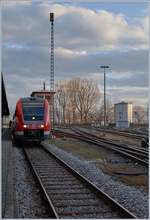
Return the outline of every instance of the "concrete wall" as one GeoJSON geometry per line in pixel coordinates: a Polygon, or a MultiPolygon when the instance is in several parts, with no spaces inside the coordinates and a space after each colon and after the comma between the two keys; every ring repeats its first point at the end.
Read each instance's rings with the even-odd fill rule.
{"type": "Polygon", "coordinates": [[[128,103],[123,102],[116,104],[115,105],[115,119],[116,127],[128,128],[130,125],[131,122],[132,124],[132,103],[128,103]]]}

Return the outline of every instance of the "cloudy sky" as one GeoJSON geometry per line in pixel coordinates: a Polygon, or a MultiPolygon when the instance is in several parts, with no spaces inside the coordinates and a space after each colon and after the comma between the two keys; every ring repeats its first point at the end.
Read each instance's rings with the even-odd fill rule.
{"type": "Polygon", "coordinates": [[[34,90],[42,89],[43,81],[46,81],[47,90],[49,87],[50,57],[50,30],[49,13],[54,11],[55,15],[55,81],[68,79],[79,76],[85,78],[91,78],[97,82],[102,93],[103,91],[103,71],[98,67],[101,65],[109,65],[110,69],[107,72],[107,97],[114,103],[122,101],[130,101],[137,105],[146,105],[148,101],[148,36],[149,18],[148,1],[135,2],[129,1],[104,2],[98,1],[73,1],[26,0],[24,1],[2,0],[2,68],[10,107],[13,108],[16,102],[19,97],[28,96],[34,90]]]}

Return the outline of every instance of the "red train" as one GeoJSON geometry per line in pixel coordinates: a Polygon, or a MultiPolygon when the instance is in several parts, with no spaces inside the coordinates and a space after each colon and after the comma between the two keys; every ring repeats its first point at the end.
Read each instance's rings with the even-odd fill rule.
{"type": "Polygon", "coordinates": [[[12,128],[12,134],[14,141],[25,140],[36,140],[40,141],[45,139],[49,137],[50,136],[51,126],[49,112],[49,105],[47,100],[42,98],[34,97],[31,97],[27,98],[20,98],[17,103],[15,113],[13,117],[12,128]]]}

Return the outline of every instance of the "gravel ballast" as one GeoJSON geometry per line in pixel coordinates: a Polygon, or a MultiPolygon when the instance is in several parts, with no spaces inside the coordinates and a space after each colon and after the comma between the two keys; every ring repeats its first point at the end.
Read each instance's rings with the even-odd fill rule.
{"type": "Polygon", "coordinates": [[[15,146],[14,150],[15,166],[15,187],[17,206],[18,207],[17,214],[17,218],[49,218],[49,216],[46,209],[45,204],[42,198],[41,197],[39,189],[36,185],[32,174],[26,160],[25,159],[22,149],[18,147],[17,149],[15,146]]]}
{"type": "Polygon", "coordinates": [[[133,213],[139,218],[148,218],[148,194],[144,191],[142,187],[137,188],[133,186],[128,186],[118,181],[117,181],[110,176],[106,174],[105,174],[94,165],[87,161],[82,158],[75,156],[70,153],[67,152],[52,144],[47,143],[47,141],[46,141],[41,144],[46,148],[46,149],[55,154],[75,169],[81,174],[88,178],[91,181],[98,187],[102,189],[102,190],[113,198],[126,208],[133,213]]]}

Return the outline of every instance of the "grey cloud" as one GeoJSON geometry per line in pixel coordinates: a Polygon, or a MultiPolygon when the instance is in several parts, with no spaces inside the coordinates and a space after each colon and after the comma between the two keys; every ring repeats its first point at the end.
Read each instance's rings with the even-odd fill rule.
{"type": "Polygon", "coordinates": [[[49,42],[50,23],[49,20],[49,12],[53,9],[56,15],[55,24],[55,37],[57,46],[63,46],[72,49],[95,51],[96,50],[109,48],[126,47],[132,48],[137,47],[147,47],[147,39],[148,35],[144,26],[137,24],[133,27],[128,24],[124,17],[120,15],[116,15],[103,11],[96,12],[88,9],[73,7],[66,7],[59,5],[53,5],[49,4],[42,6],[33,4],[32,6],[28,5],[24,7],[19,6],[14,8],[4,8],[2,12],[3,23],[2,24],[2,30],[4,34],[4,40],[8,40],[16,42],[21,43],[25,41],[30,45],[34,44],[48,46],[49,42]],[[62,15],[60,12],[63,11],[62,15]]]}
{"type": "Polygon", "coordinates": [[[29,5],[28,5],[24,7],[18,6],[12,9],[13,8],[4,8],[2,11],[2,23],[3,41],[9,41],[12,43],[22,44],[25,43],[30,46],[34,45],[36,46],[43,45],[47,47],[49,43],[49,38],[50,26],[49,19],[48,15],[46,20],[46,18],[41,16],[41,11],[39,6],[34,5],[34,7],[29,5]]]}
{"type": "MultiPolygon", "coordinates": [[[[130,88],[137,87],[135,88],[140,87],[148,87],[148,73],[140,73],[136,72],[138,73],[132,73],[131,72],[130,77],[114,78],[112,77],[110,78],[108,73],[107,81],[107,84],[110,86],[116,87],[119,86],[123,86],[127,85],[130,88]]],[[[120,74],[121,76],[121,73],[120,74]]]]}
{"type": "MultiPolygon", "coordinates": [[[[55,46],[56,50],[55,57],[55,72],[56,80],[79,76],[92,78],[93,73],[103,73],[98,66],[106,64],[111,66],[112,74],[108,80],[109,86],[113,86],[113,87],[122,85],[122,88],[127,85],[129,86],[129,91],[132,86],[137,86],[137,88],[147,86],[148,70],[148,50],[132,50],[132,46],[141,46],[145,41],[145,34],[140,37],[140,34],[134,38],[134,35],[130,32],[130,38],[122,38],[122,41],[117,40],[113,34],[114,29],[115,34],[119,25],[115,26],[115,22],[119,22],[120,17],[112,17],[113,21],[112,26],[116,27],[107,35],[107,31],[109,26],[105,27],[105,33],[101,25],[106,25],[101,23],[97,24],[95,19],[100,15],[96,14],[94,11],[72,7],[71,9],[64,7],[65,11],[62,15],[56,17],[55,24],[55,46]],[[115,49],[104,53],[106,45],[118,45],[115,49]],[[58,46],[64,49],[71,49],[71,53],[69,53],[57,51],[58,46]],[[123,76],[128,72],[132,75],[128,78],[123,76]],[[131,50],[125,51],[121,50],[126,48],[129,46],[131,50]],[[82,54],[75,53],[83,51],[82,50],[88,53],[82,54]],[[117,78],[113,77],[113,74],[120,76],[117,78]]],[[[13,7],[5,7],[2,12],[2,33],[3,31],[2,64],[3,72],[6,77],[6,81],[8,92],[8,97],[11,104],[13,106],[18,96],[30,95],[31,90],[41,88],[44,79],[49,85],[50,59],[49,51],[50,45],[50,32],[49,13],[53,8],[56,15],[58,14],[58,10],[55,10],[57,6],[49,7],[48,6],[42,7],[32,4],[34,5],[27,5],[23,7],[19,6],[13,7]]],[[[104,83],[101,79],[100,84],[104,83]]],[[[120,20],[123,24],[124,20],[120,20]]],[[[124,93],[124,97],[128,94],[124,93]]],[[[116,93],[113,93],[115,98],[116,93]]],[[[61,12],[61,5],[59,9],[61,12]]],[[[125,92],[123,89],[121,93],[125,92]]],[[[108,20],[110,21],[110,16],[108,20]]]]}
{"type": "Polygon", "coordinates": [[[65,68],[63,72],[78,72],[89,72],[87,73],[93,72],[97,72],[100,65],[106,64],[110,66],[113,71],[120,72],[129,72],[127,71],[136,72],[148,72],[148,51],[146,50],[138,50],[136,51],[134,50],[132,51],[125,52],[121,51],[115,51],[107,53],[92,54],[82,55],[76,56],[78,55],[72,56],[68,56],[70,57],[63,55],[57,55],[57,66],[58,70],[62,69],[62,64],[63,62],[65,68]]]}
{"type": "MultiPolygon", "coordinates": [[[[124,84],[144,86],[148,86],[147,82],[148,76],[148,51],[144,50],[136,50],[138,51],[118,52],[119,51],[107,53],[78,55],[70,55],[68,56],[64,54],[56,53],[55,58],[55,70],[56,76],[63,77],[68,77],[75,76],[78,74],[86,77],[92,73],[98,73],[103,71],[99,67],[104,64],[109,65],[113,73],[110,76],[110,83],[115,82],[117,85],[121,83],[122,85],[124,84]],[[123,76],[129,71],[131,75],[129,77],[123,76]]],[[[44,48],[40,47],[31,47],[30,50],[3,48],[3,60],[2,58],[3,68],[4,72],[9,72],[10,75],[18,71],[20,75],[26,75],[30,77],[41,76],[45,77],[49,74],[50,60],[50,56],[49,51],[44,48]],[[6,64],[9,63],[9,65],[6,64]]]]}
{"type": "Polygon", "coordinates": [[[134,106],[135,105],[139,104],[146,106],[148,102],[148,88],[140,88],[136,87],[132,88],[128,87],[125,89],[121,88],[123,87],[119,87],[117,88],[107,88],[107,97],[115,103],[123,101],[132,102],[134,106]]]}
{"type": "Polygon", "coordinates": [[[38,90],[43,88],[43,81],[46,81],[46,87],[48,90],[49,86],[48,88],[49,81],[49,77],[45,77],[39,76],[38,77],[34,76],[35,77],[31,76],[31,77],[25,75],[21,75],[18,71],[18,73],[14,74],[11,75],[7,73],[7,74],[4,73],[5,84],[7,93],[7,96],[9,101],[9,105],[14,107],[17,100],[21,97],[23,97],[30,96],[30,95],[32,91],[38,90]]]}
{"type": "Polygon", "coordinates": [[[46,55],[45,50],[42,49],[44,48],[31,48],[30,50],[26,50],[22,49],[20,50],[13,48],[14,49],[7,48],[3,48],[2,53],[3,51],[2,63],[3,71],[8,73],[11,74],[18,73],[21,75],[25,75],[29,77],[33,76],[33,77],[47,74],[49,70],[49,66],[50,64],[48,51],[46,55]],[[9,66],[8,64],[9,62],[9,66]]]}

